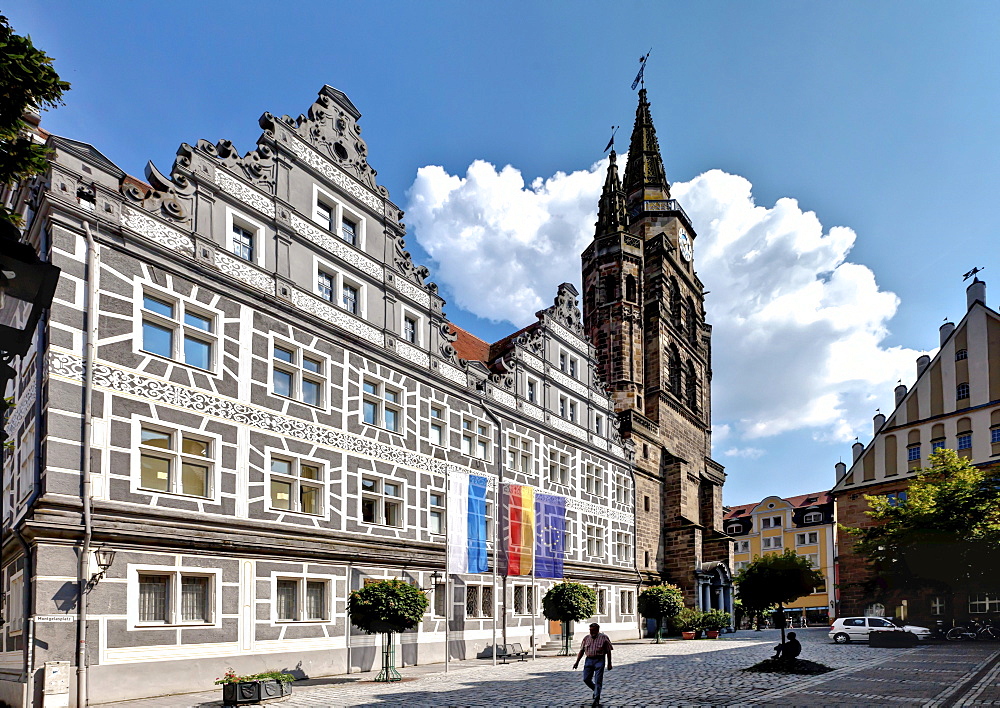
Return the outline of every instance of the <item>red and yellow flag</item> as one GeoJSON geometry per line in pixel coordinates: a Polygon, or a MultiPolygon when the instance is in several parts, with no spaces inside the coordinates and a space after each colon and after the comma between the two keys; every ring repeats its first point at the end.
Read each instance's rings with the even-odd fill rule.
{"type": "Polygon", "coordinates": [[[531,575],[533,567],[535,524],[535,510],[534,489],[529,486],[510,484],[505,486],[504,512],[504,540],[507,575],[531,575]]]}

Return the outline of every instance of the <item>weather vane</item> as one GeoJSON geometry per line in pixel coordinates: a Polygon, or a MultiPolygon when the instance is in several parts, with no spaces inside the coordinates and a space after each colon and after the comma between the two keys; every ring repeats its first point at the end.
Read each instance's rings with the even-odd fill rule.
{"type": "Polygon", "coordinates": [[[976,267],[971,270],[967,272],[963,275],[963,281],[967,280],[971,277],[975,277],[978,272],[980,272],[985,269],[985,267],[979,268],[981,267],[976,267]]]}
{"type": "Polygon", "coordinates": [[[644,70],[649,56],[651,52],[651,48],[645,56],[641,56],[639,59],[640,63],[640,68],[631,86],[631,90],[635,90],[637,85],[641,83],[644,89],[644,70]]]}
{"type": "Polygon", "coordinates": [[[609,149],[613,151],[614,145],[614,141],[616,133],[620,126],[611,126],[612,133],[609,141],[604,150],[604,152],[608,152],[609,149]]]}

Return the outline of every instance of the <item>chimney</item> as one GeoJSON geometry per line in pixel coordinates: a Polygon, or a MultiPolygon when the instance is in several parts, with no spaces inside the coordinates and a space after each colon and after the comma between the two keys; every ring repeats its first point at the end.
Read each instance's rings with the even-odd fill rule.
{"type": "Polygon", "coordinates": [[[853,459],[854,463],[859,459],[861,455],[864,450],[864,446],[861,442],[857,442],[852,445],[853,459]]]}
{"type": "Polygon", "coordinates": [[[878,432],[885,423],[886,419],[885,415],[881,413],[877,413],[873,419],[873,431],[876,435],[878,432]]]}
{"type": "Polygon", "coordinates": [[[847,468],[846,464],[841,461],[835,464],[835,481],[838,482],[845,476],[847,472],[847,468]]]}
{"type": "Polygon", "coordinates": [[[967,307],[970,308],[977,300],[985,305],[986,301],[986,284],[976,277],[973,282],[967,289],[967,307]]]}
{"type": "Polygon", "coordinates": [[[895,406],[898,407],[901,403],[905,397],[907,393],[907,388],[905,384],[900,384],[895,387],[894,391],[895,395],[895,406]]]}
{"type": "MultiPolygon", "coordinates": [[[[940,345],[944,345],[945,342],[954,330],[955,326],[953,322],[947,321],[939,327],[940,334],[940,345]]],[[[971,307],[972,302],[970,300],[969,306],[971,307]]]]}
{"type": "Polygon", "coordinates": [[[917,375],[918,377],[926,370],[929,365],[930,361],[930,357],[927,355],[921,355],[917,360],[917,375]]]}

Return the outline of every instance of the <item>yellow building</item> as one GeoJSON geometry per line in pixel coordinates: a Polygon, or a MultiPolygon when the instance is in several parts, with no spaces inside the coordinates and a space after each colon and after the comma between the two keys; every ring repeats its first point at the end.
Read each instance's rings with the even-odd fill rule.
{"type": "Polygon", "coordinates": [[[780,553],[792,548],[798,555],[808,558],[824,575],[825,583],[812,594],[798,599],[787,606],[786,612],[795,624],[819,625],[828,623],[836,605],[834,565],[835,553],[835,530],[833,500],[828,491],[785,498],[770,496],[760,502],[727,508],[724,519],[725,532],[734,538],[734,573],[738,572],[756,557],[769,553],[780,553]]]}

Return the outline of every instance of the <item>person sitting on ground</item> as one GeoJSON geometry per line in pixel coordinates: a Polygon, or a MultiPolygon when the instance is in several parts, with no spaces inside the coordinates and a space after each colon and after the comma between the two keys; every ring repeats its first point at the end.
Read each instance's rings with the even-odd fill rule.
{"type": "Polygon", "coordinates": [[[787,641],[775,647],[775,651],[774,660],[780,660],[784,662],[792,662],[800,655],[802,647],[800,643],[796,638],[796,632],[789,632],[787,636],[787,641]]]}

